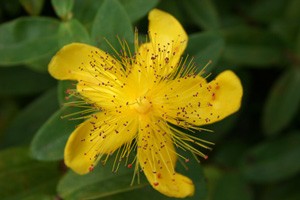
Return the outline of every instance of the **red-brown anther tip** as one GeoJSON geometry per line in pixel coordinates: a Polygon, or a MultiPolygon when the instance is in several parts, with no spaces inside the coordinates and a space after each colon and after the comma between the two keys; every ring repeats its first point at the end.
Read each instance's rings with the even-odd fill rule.
{"type": "Polygon", "coordinates": [[[128,168],[132,168],[132,164],[128,164],[127,166],[128,168]]]}
{"type": "Polygon", "coordinates": [[[154,186],[158,186],[160,184],[158,182],[154,182],[153,184],[154,186]]]}
{"type": "Polygon", "coordinates": [[[91,172],[94,170],[94,166],[90,166],[89,169],[90,173],[91,172]]]}

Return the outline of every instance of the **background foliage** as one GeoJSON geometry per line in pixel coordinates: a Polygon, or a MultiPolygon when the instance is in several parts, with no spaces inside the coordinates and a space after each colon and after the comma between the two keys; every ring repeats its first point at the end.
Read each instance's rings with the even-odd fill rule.
{"type": "Polygon", "coordinates": [[[4,200],[21,199],[29,200],[36,199],[139,199],[142,195],[144,199],[169,199],[154,191],[142,177],[139,185],[129,186],[133,171],[123,166],[115,176],[108,163],[106,167],[99,166],[91,175],[79,176],[65,168],[62,161],[64,145],[70,133],[79,122],[61,119],[62,115],[71,111],[61,107],[65,100],[65,90],[70,86],[69,82],[58,82],[50,77],[47,71],[47,65],[52,56],[64,45],[73,42],[82,42],[95,45],[109,51],[111,50],[102,38],[106,38],[115,46],[119,45],[116,36],[126,39],[129,43],[133,42],[133,28],[138,27],[140,33],[144,35],[147,31],[147,13],[154,7],[170,12],[181,22],[189,35],[189,43],[186,54],[193,56],[200,70],[210,59],[213,63],[206,68],[213,76],[226,69],[232,69],[240,76],[244,87],[244,96],[241,110],[236,114],[219,123],[209,126],[214,133],[199,133],[201,137],[216,143],[213,152],[207,152],[210,158],[198,164],[193,158],[188,164],[189,170],[185,171],[182,166],[178,165],[179,170],[193,178],[196,185],[196,196],[188,199],[220,200],[250,200],[254,199],[271,200],[293,200],[300,199],[299,187],[300,181],[300,119],[299,105],[300,99],[300,0],[265,0],[247,1],[230,0],[226,1],[216,0],[47,0],[0,0],[0,7],[0,198],[4,200]]]}

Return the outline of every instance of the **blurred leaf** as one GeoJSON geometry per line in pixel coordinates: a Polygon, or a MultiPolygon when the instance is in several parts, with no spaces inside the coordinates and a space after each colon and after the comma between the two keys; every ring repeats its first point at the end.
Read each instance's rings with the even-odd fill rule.
{"type": "Polygon", "coordinates": [[[95,17],[98,10],[102,4],[104,0],[83,0],[85,1],[79,0],[74,0],[73,14],[73,18],[79,20],[84,26],[88,28],[89,32],[95,17]]]}
{"type": "Polygon", "coordinates": [[[205,72],[210,72],[218,62],[219,59],[224,49],[224,41],[222,37],[218,34],[214,32],[203,32],[198,34],[190,35],[189,37],[189,41],[188,46],[186,51],[190,56],[194,57],[194,61],[198,67],[198,71],[200,71],[210,62],[208,61],[212,61],[213,62],[206,67],[205,72]]]}
{"type": "Polygon", "coordinates": [[[254,147],[247,152],[243,158],[240,165],[242,173],[248,180],[261,183],[268,182],[272,182],[283,180],[288,178],[300,172],[300,160],[298,159],[300,154],[300,131],[296,131],[291,133],[287,134],[283,137],[273,141],[267,142],[262,143],[254,147]]]}
{"type": "Polygon", "coordinates": [[[9,68],[0,68],[0,96],[9,95],[26,95],[35,94],[44,90],[50,88],[55,85],[55,82],[49,75],[45,74],[38,73],[22,67],[13,67],[9,68]]]}
{"type": "Polygon", "coordinates": [[[44,94],[38,98],[21,111],[11,123],[5,132],[5,136],[1,142],[2,146],[7,147],[7,146],[23,144],[29,144],[33,136],[42,124],[56,111],[58,107],[56,99],[57,99],[57,93],[56,88],[48,91],[44,94]]]}
{"type": "Polygon", "coordinates": [[[41,12],[44,5],[44,0],[19,0],[19,1],[27,12],[31,15],[39,15],[41,12]]]}
{"type": "Polygon", "coordinates": [[[27,148],[20,147],[18,148],[10,148],[0,152],[0,195],[2,200],[30,199],[30,197],[44,196],[49,195],[55,195],[55,187],[57,183],[59,175],[58,167],[57,163],[44,163],[35,161],[29,158],[27,148]]]}
{"type": "MultiPolygon", "coordinates": [[[[42,73],[48,73],[48,65],[51,59],[55,54],[56,51],[52,51],[54,52],[49,52],[49,53],[43,56],[36,60],[32,61],[25,62],[24,65],[34,71],[42,73]]],[[[58,48],[57,49],[58,51],[58,48]]]]}
{"type": "Polygon", "coordinates": [[[276,81],[271,90],[268,96],[264,110],[263,117],[263,128],[266,134],[271,136],[277,134],[282,130],[286,128],[296,114],[299,108],[300,102],[300,95],[299,91],[300,79],[300,69],[296,68],[292,68],[283,73],[280,78],[276,81]]]}
{"type": "Polygon", "coordinates": [[[91,43],[89,35],[86,29],[80,22],[75,19],[70,20],[65,22],[62,22],[59,28],[59,33],[60,39],[59,41],[60,45],[58,46],[63,46],[72,42],[78,42],[87,43],[87,44],[91,43]]]}
{"type": "Polygon", "coordinates": [[[223,59],[228,62],[232,65],[246,65],[250,67],[259,67],[277,64],[279,64],[283,61],[282,43],[277,36],[267,31],[244,26],[240,26],[226,29],[222,32],[226,42],[226,46],[225,50],[223,54],[223,59]]]}
{"type": "Polygon", "coordinates": [[[96,42],[97,46],[104,50],[109,52],[113,52],[113,51],[109,44],[105,40],[106,38],[109,42],[117,51],[121,49],[117,36],[121,40],[125,39],[129,45],[133,44],[133,29],[131,23],[127,14],[123,6],[116,0],[105,0],[99,9],[95,18],[92,28],[92,38],[96,42]],[[120,19],[122,19],[122,23],[120,23],[120,19]]]}
{"type": "Polygon", "coordinates": [[[0,111],[1,109],[0,116],[0,147],[3,140],[3,136],[4,131],[8,125],[15,116],[19,110],[18,111],[18,106],[16,102],[11,100],[12,99],[1,99],[0,102],[0,111]]]}
{"type": "Polygon", "coordinates": [[[300,198],[299,188],[300,182],[299,176],[300,175],[296,176],[292,179],[284,182],[279,183],[268,188],[263,196],[262,200],[299,200],[300,198]]]}
{"type": "Polygon", "coordinates": [[[122,165],[116,173],[113,173],[111,168],[112,162],[115,159],[110,158],[109,162],[104,167],[99,165],[95,168],[93,172],[83,176],[78,175],[71,171],[64,176],[61,180],[58,185],[58,191],[59,195],[65,199],[97,199],[102,198],[120,193],[128,192],[143,187],[147,186],[144,176],[143,177],[141,184],[136,184],[133,186],[129,186],[133,175],[133,170],[126,167],[122,165]]]}
{"type": "Polygon", "coordinates": [[[261,1],[257,1],[251,6],[250,11],[250,16],[254,19],[261,22],[266,23],[268,23],[272,21],[281,17],[283,13],[283,9],[286,5],[288,1],[282,0],[259,0],[261,1]]]}
{"type": "Polygon", "coordinates": [[[59,25],[58,21],[50,18],[42,17],[24,17],[5,23],[0,26],[0,65],[13,65],[22,64],[22,63],[36,60],[52,52],[56,51],[57,47],[57,43],[58,37],[57,33],[59,25]]]}
{"type": "Polygon", "coordinates": [[[247,149],[248,147],[248,145],[241,141],[236,139],[234,140],[230,139],[232,140],[225,141],[223,144],[217,145],[214,148],[215,155],[213,157],[213,161],[220,166],[232,169],[236,168],[236,167],[240,160],[243,155],[247,149]]]}
{"type": "Polygon", "coordinates": [[[63,107],[63,108],[54,113],[38,131],[34,137],[31,144],[31,154],[35,159],[48,161],[57,160],[63,159],[63,154],[65,145],[67,140],[69,136],[75,128],[76,126],[80,124],[81,120],[71,120],[67,118],[62,119],[62,116],[78,111],[78,109],[67,107],[63,107]]]}
{"type": "MultiPolygon", "coordinates": [[[[143,174],[140,175],[140,184],[135,183],[133,186],[129,186],[133,175],[133,169],[130,169],[124,166],[126,164],[121,163],[120,167],[116,173],[112,173],[112,167],[114,160],[112,156],[108,161],[105,166],[99,165],[89,174],[82,176],[76,174],[72,172],[67,173],[61,180],[58,186],[58,194],[65,199],[103,199],[107,200],[114,199],[112,200],[125,199],[140,199],[142,194],[144,200],[161,199],[159,200],[175,199],[167,197],[152,189],[143,174]]],[[[192,159],[187,165],[189,169],[187,170],[181,165],[178,166],[178,171],[191,178],[194,182],[196,186],[194,196],[186,199],[203,199],[206,195],[204,176],[201,168],[197,162],[192,159]]]]}
{"type": "Polygon", "coordinates": [[[222,177],[224,172],[220,169],[217,167],[213,165],[207,165],[203,167],[204,173],[204,174],[208,190],[208,197],[205,199],[210,200],[213,194],[214,194],[214,190],[218,181],[222,177]]]}
{"type": "Polygon", "coordinates": [[[73,7],[74,1],[75,0],[51,0],[52,5],[57,15],[64,20],[70,19],[72,17],[72,13],[71,12],[73,7]]]}
{"type": "Polygon", "coordinates": [[[219,28],[219,19],[218,14],[216,8],[215,8],[212,0],[191,0],[187,1],[182,1],[183,6],[187,9],[187,14],[191,17],[195,24],[196,24],[200,27],[205,30],[215,30],[219,28]]]}
{"type": "Polygon", "coordinates": [[[150,10],[158,4],[159,0],[119,0],[122,4],[127,12],[128,15],[132,23],[133,22],[134,22],[145,16],[150,10]]]}
{"type": "Polygon", "coordinates": [[[233,173],[227,173],[219,179],[215,186],[213,194],[211,199],[214,200],[240,200],[241,198],[244,200],[249,200],[254,199],[253,194],[250,188],[247,184],[245,180],[239,175],[241,174],[233,173]]]}
{"type": "Polygon", "coordinates": [[[295,49],[297,58],[300,60],[300,27],[296,38],[296,44],[295,49]]]}

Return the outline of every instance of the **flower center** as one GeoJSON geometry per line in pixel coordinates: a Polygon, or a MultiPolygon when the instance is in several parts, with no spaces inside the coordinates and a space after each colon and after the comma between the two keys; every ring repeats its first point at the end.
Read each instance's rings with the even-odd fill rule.
{"type": "Polygon", "coordinates": [[[152,106],[151,102],[145,97],[141,97],[135,100],[137,101],[132,105],[132,108],[136,110],[139,114],[147,114],[152,106]]]}

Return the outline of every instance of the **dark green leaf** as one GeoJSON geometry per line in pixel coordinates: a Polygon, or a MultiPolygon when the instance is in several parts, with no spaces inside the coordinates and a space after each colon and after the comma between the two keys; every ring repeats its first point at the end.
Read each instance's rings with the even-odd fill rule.
{"type": "Polygon", "coordinates": [[[58,33],[59,23],[58,21],[50,18],[42,17],[23,17],[1,25],[0,28],[0,65],[14,65],[21,64],[27,62],[36,60],[48,54],[57,50],[58,33]]]}
{"type": "Polygon", "coordinates": [[[211,199],[214,200],[239,200],[241,199],[246,200],[250,200],[254,199],[253,194],[250,188],[247,184],[245,180],[239,175],[241,174],[233,173],[228,173],[221,177],[216,184],[215,189],[214,187],[214,192],[211,199]]]}
{"type": "Polygon", "coordinates": [[[89,31],[93,23],[95,17],[98,10],[102,4],[104,0],[83,0],[85,1],[79,0],[74,0],[74,5],[73,12],[74,18],[78,20],[86,27],[87,27],[89,31]]]}
{"type": "Polygon", "coordinates": [[[296,38],[296,46],[295,47],[296,55],[300,60],[300,27],[296,38]]]}
{"type": "Polygon", "coordinates": [[[52,5],[57,15],[64,20],[69,19],[72,17],[71,9],[72,10],[74,2],[74,0],[51,0],[52,5]]]}
{"type": "Polygon", "coordinates": [[[49,88],[53,87],[55,84],[55,82],[49,75],[45,74],[37,73],[25,68],[19,67],[13,67],[9,68],[0,68],[0,94],[1,96],[8,95],[24,95],[35,94],[49,88]]]}
{"type": "Polygon", "coordinates": [[[21,111],[11,123],[5,132],[5,137],[1,140],[2,146],[6,147],[7,146],[19,144],[29,144],[33,136],[42,124],[56,111],[58,107],[56,99],[57,99],[57,95],[56,88],[48,91],[30,104],[26,108],[21,111]]]}
{"type": "Polygon", "coordinates": [[[267,100],[264,111],[263,120],[263,126],[264,130],[267,135],[273,135],[277,134],[287,126],[295,116],[299,108],[300,102],[300,95],[299,91],[300,79],[300,70],[297,68],[292,68],[288,70],[277,80],[272,88],[267,100]]]}
{"type": "Polygon", "coordinates": [[[217,63],[224,49],[224,41],[222,37],[218,34],[213,32],[204,32],[202,33],[194,34],[189,37],[189,41],[188,46],[186,51],[190,56],[194,57],[194,61],[198,67],[199,72],[200,71],[211,61],[213,62],[206,67],[205,72],[210,72],[217,63]]]}
{"type": "Polygon", "coordinates": [[[266,191],[263,196],[262,200],[296,200],[300,199],[299,187],[300,183],[300,179],[299,175],[293,178],[288,180],[289,181],[282,182],[267,188],[266,191]]]}
{"type": "Polygon", "coordinates": [[[57,163],[44,163],[35,161],[28,157],[28,148],[11,148],[0,152],[0,195],[2,200],[13,200],[24,199],[32,197],[42,197],[53,195],[55,194],[55,186],[58,180],[59,175],[57,163]]]}
{"type": "Polygon", "coordinates": [[[99,9],[95,18],[92,28],[92,34],[91,32],[92,37],[98,46],[102,49],[109,52],[113,52],[113,50],[107,42],[106,39],[117,51],[121,50],[119,42],[118,37],[122,40],[126,40],[130,46],[133,44],[133,29],[129,18],[123,6],[116,0],[105,0],[99,9]],[[122,19],[122,23],[120,23],[120,19],[122,19]]]}
{"type": "Polygon", "coordinates": [[[159,0],[119,0],[122,4],[127,12],[131,22],[134,22],[138,20],[144,16],[154,7],[158,4],[159,0]]]}
{"type": "Polygon", "coordinates": [[[70,171],[60,182],[58,186],[58,191],[59,195],[65,199],[98,199],[118,194],[119,193],[123,193],[143,187],[147,185],[144,178],[141,184],[136,184],[133,186],[129,186],[133,175],[133,171],[123,165],[120,168],[117,173],[113,173],[110,166],[113,159],[111,158],[109,163],[105,166],[97,166],[93,172],[89,174],[82,176],[76,174],[70,171]]]}
{"type": "MultiPolygon", "coordinates": [[[[70,171],[60,182],[58,186],[58,193],[65,199],[103,199],[107,200],[114,199],[140,199],[142,193],[143,195],[143,199],[147,200],[156,199],[164,200],[173,199],[165,196],[152,189],[147,182],[143,174],[140,175],[141,179],[139,184],[135,183],[132,187],[130,184],[133,174],[133,169],[128,169],[122,161],[119,170],[115,173],[112,172],[111,167],[114,161],[114,158],[110,158],[105,166],[98,166],[89,174],[83,176],[77,175],[70,171]]],[[[182,165],[178,166],[178,171],[191,178],[196,185],[195,194],[192,198],[186,198],[191,200],[196,199],[203,199],[206,195],[206,190],[203,172],[198,162],[192,160],[187,165],[189,170],[186,170],[182,165]]]]}
{"type": "Polygon", "coordinates": [[[208,195],[207,193],[208,198],[206,199],[211,199],[211,198],[214,193],[215,188],[217,183],[223,175],[225,173],[222,170],[217,167],[213,165],[207,165],[203,167],[204,173],[204,175],[206,179],[207,188],[208,190],[208,195]]]}
{"type": "Polygon", "coordinates": [[[247,149],[248,145],[241,141],[236,139],[237,140],[233,140],[231,139],[223,144],[217,145],[214,148],[215,155],[214,153],[213,158],[213,159],[215,163],[224,167],[232,168],[234,169],[240,161],[241,158],[247,149]]]}
{"type": "Polygon", "coordinates": [[[195,24],[196,24],[200,27],[205,30],[215,30],[219,28],[219,19],[217,11],[215,7],[214,6],[213,1],[209,0],[190,0],[188,1],[182,1],[183,5],[186,9],[187,10],[187,14],[191,17],[195,24]]]}
{"type": "Polygon", "coordinates": [[[260,144],[249,150],[243,158],[241,162],[241,170],[244,176],[249,180],[255,182],[268,182],[284,180],[300,172],[300,160],[298,159],[300,154],[300,132],[296,131],[285,135],[285,136],[276,140],[269,142],[265,142],[260,144]]]}
{"type": "Polygon", "coordinates": [[[252,18],[258,21],[266,23],[271,22],[271,21],[279,18],[282,17],[283,13],[283,9],[286,5],[288,1],[282,0],[260,0],[262,1],[257,1],[252,5],[249,13],[252,18]]]}
{"type": "Polygon", "coordinates": [[[38,131],[32,141],[31,146],[31,153],[33,157],[39,160],[58,160],[63,158],[64,147],[69,136],[75,128],[76,126],[80,124],[81,120],[71,120],[67,118],[61,118],[68,114],[76,112],[78,110],[67,107],[64,107],[52,115],[42,127],[38,131]]]}
{"type": "Polygon", "coordinates": [[[282,43],[277,36],[267,31],[244,26],[226,29],[222,32],[226,43],[226,47],[223,55],[223,59],[231,65],[246,65],[250,67],[257,67],[268,66],[276,64],[281,63],[283,59],[282,47],[282,43]]]}
{"type": "Polygon", "coordinates": [[[11,121],[15,116],[19,110],[16,102],[11,100],[12,99],[1,99],[0,102],[0,111],[1,109],[0,116],[0,146],[1,146],[3,139],[2,139],[4,136],[4,131],[11,121]]]}
{"type": "Polygon", "coordinates": [[[65,22],[62,22],[59,29],[59,34],[60,38],[59,42],[59,46],[61,46],[74,42],[90,43],[90,38],[88,33],[84,26],[78,21],[75,19],[70,20],[65,22]]]}
{"type": "Polygon", "coordinates": [[[44,4],[44,0],[19,0],[19,1],[27,12],[31,15],[39,15],[42,10],[44,4]]]}

